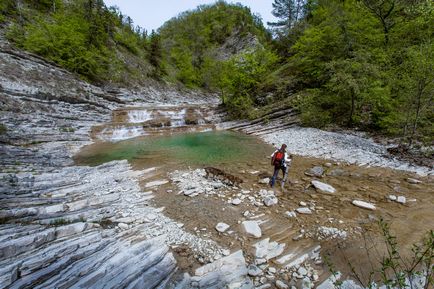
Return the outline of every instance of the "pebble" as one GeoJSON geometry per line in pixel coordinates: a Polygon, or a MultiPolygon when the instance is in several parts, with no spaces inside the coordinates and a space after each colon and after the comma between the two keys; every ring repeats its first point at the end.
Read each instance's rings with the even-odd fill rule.
{"type": "Polygon", "coordinates": [[[268,207],[275,205],[278,203],[278,199],[273,195],[269,195],[271,196],[266,196],[263,200],[264,204],[268,207]]]}
{"type": "Polygon", "coordinates": [[[248,270],[248,275],[254,277],[261,275],[263,272],[262,270],[255,265],[254,264],[250,264],[252,265],[249,265],[248,270]]]}
{"type": "Polygon", "coordinates": [[[232,199],[232,204],[237,206],[237,205],[241,204],[242,201],[238,198],[237,198],[233,200],[232,199]]]}
{"type": "Polygon", "coordinates": [[[296,211],[301,214],[312,214],[312,212],[309,208],[305,207],[300,207],[302,208],[297,208],[296,211]]]}
{"type": "Polygon", "coordinates": [[[230,225],[220,222],[222,223],[218,223],[215,228],[218,231],[223,233],[224,232],[230,227],[230,225]]]}
{"type": "Polygon", "coordinates": [[[353,205],[366,209],[372,210],[376,210],[376,208],[374,204],[358,200],[353,200],[352,203],[353,205]]]}
{"type": "Polygon", "coordinates": [[[288,218],[296,218],[297,216],[295,212],[293,211],[286,211],[285,214],[288,218]]]}
{"type": "Polygon", "coordinates": [[[129,226],[127,224],[123,223],[119,223],[118,226],[120,229],[125,230],[129,229],[129,226]]]}
{"type": "Polygon", "coordinates": [[[284,282],[280,280],[276,280],[276,284],[275,282],[277,288],[282,289],[287,289],[290,287],[284,283],[284,282]]]}
{"type": "Polygon", "coordinates": [[[259,179],[258,183],[263,184],[269,184],[270,180],[270,178],[264,178],[260,180],[259,179]]]}
{"type": "Polygon", "coordinates": [[[298,274],[302,276],[306,276],[308,272],[306,268],[302,267],[300,267],[297,271],[298,274]]]}
{"type": "Polygon", "coordinates": [[[399,196],[396,201],[399,203],[404,204],[406,203],[406,197],[404,196],[399,196]]]}
{"type": "Polygon", "coordinates": [[[407,182],[411,184],[418,184],[422,183],[422,181],[412,178],[407,178],[407,182]]]}

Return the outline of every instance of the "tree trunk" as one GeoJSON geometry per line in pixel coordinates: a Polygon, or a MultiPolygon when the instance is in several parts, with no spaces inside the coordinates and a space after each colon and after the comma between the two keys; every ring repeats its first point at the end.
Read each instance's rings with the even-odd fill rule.
{"type": "Polygon", "coordinates": [[[420,114],[421,106],[421,100],[423,92],[425,87],[424,82],[422,79],[420,82],[419,80],[418,87],[417,102],[415,119],[413,125],[412,133],[410,141],[410,145],[411,145],[417,130],[417,126],[420,114]]]}

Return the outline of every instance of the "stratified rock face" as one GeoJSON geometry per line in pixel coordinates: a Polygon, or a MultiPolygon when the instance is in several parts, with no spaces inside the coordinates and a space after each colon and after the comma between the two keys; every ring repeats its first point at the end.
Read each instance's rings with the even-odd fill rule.
{"type": "MultiPolygon", "coordinates": [[[[127,161],[115,161],[96,167],[75,167],[71,157],[82,146],[90,143],[90,127],[109,121],[113,110],[132,97],[126,92],[121,95],[108,93],[97,87],[85,83],[69,73],[36,57],[10,48],[0,36],[0,122],[7,130],[0,133],[0,288],[147,288],[164,287],[170,283],[182,288],[191,288],[189,281],[178,284],[171,279],[179,280],[176,261],[168,247],[182,244],[190,247],[203,262],[207,263],[223,257],[222,249],[212,241],[202,239],[184,231],[181,225],[166,217],[161,210],[150,206],[149,200],[153,198],[152,192],[144,191],[139,187],[139,180],[146,180],[151,170],[133,171],[127,161]]],[[[242,280],[244,276],[241,263],[240,274],[230,282],[242,280]]]]}

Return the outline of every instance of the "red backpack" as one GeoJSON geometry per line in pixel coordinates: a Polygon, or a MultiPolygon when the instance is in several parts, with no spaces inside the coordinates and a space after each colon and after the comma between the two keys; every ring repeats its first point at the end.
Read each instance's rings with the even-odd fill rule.
{"type": "Polygon", "coordinates": [[[276,166],[281,166],[283,163],[283,161],[285,153],[279,150],[274,154],[273,159],[273,165],[276,166]]]}

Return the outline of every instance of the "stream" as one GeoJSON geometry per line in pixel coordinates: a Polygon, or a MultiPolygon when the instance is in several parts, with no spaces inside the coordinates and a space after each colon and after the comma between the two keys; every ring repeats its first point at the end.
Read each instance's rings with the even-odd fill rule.
{"type": "MultiPolygon", "coordinates": [[[[233,252],[241,248],[244,252],[252,252],[252,247],[260,240],[267,238],[280,246],[279,254],[271,259],[267,266],[277,267],[281,278],[293,273],[302,265],[313,269],[317,277],[312,282],[323,280],[330,275],[321,257],[310,255],[321,246],[323,254],[332,253],[331,261],[345,274],[351,273],[346,263],[349,258],[365,274],[370,272],[366,265],[372,261],[364,248],[367,235],[381,252],[383,243],[377,220],[384,218],[398,238],[399,245],[406,250],[403,256],[409,256],[408,249],[429,230],[433,229],[434,207],[434,184],[432,178],[418,176],[413,173],[383,168],[358,166],[336,161],[295,155],[289,171],[289,179],[283,188],[278,187],[271,189],[263,179],[271,176],[272,168],[269,163],[269,157],[275,148],[256,137],[237,132],[215,130],[215,120],[212,111],[204,108],[187,106],[174,108],[168,107],[130,108],[114,111],[111,123],[93,128],[94,143],[83,148],[74,158],[76,164],[94,166],[115,160],[128,160],[135,170],[147,170],[155,168],[152,178],[141,181],[141,187],[154,193],[153,205],[164,209],[164,214],[180,223],[186,231],[205,239],[210,239],[233,252]],[[215,167],[242,180],[238,186],[214,186],[211,180],[205,178],[203,167],[215,167]],[[246,235],[239,223],[252,219],[259,223],[262,230],[262,238],[253,238],[246,235]],[[324,193],[311,185],[315,179],[332,186],[337,192],[330,194],[324,193]],[[278,203],[272,206],[264,206],[261,194],[265,191],[277,195],[278,203]],[[375,204],[376,210],[367,210],[352,205],[353,200],[360,200],[375,204]],[[187,179],[195,193],[190,195],[179,186],[187,179]],[[223,223],[230,225],[230,229],[223,233],[216,230],[216,224],[223,223]],[[301,207],[309,208],[312,213],[288,215],[301,207]],[[321,167],[322,173],[313,177],[309,172],[314,167],[321,167]],[[391,197],[405,197],[405,202],[398,202],[391,197]],[[343,250],[336,250],[338,242],[343,244],[343,250]],[[307,253],[308,258],[297,262],[307,253]]],[[[172,246],[179,267],[191,273],[202,265],[190,247],[172,246]]],[[[254,253],[247,253],[246,260],[250,265],[258,261],[254,253]]],[[[257,276],[255,284],[261,280],[257,276]]]]}

